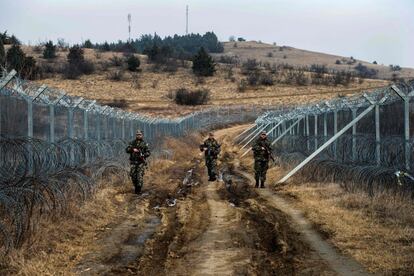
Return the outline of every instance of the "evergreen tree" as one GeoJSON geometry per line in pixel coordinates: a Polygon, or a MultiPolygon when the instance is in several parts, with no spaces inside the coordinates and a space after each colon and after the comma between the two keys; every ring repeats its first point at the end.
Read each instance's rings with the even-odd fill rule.
{"type": "Polygon", "coordinates": [[[147,55],[150,62],[156,62],[158,57],[160,53],[160,49],[157,45],[155,42],[150,48],[146,48],[143,53],[147,55]]]}
{"type": "Polygon", "coordinates": [[[215,65],[213,60],[204,49],[202,46],[199,51],[193,58],[193,67],[192,67],[194,74],[198,75],[199,76],[212,76],[216,70],[215,69],[215,65]]]}
{"type": "Polygon", "coordinates": [[[54,43],[51,41],[50,41],[45,44],[45,48],[43,52],[43,58],[48,59],[52,59],[56,57],[56,46],[52,44],[54,43]]]}
{"type": "Polygon", "coordinates": [[[6,57],[7,69],[10,70],[15,69],[18,73],[19,71],[20,73],[23,68],[25,61],[25,57],[26,57],[19,45],[15,44],[13,44],[11,48],[7,51],[6,57]]]}
{"type": "Polygon", "coordinates": [[[32,79],[36,76],[37,71],[36,62],[34,58],[30,56],[26,57],[25,53],[22,50],[19,45],[13,44],[11,48],[7,51],[6,58],[7,69],[10,70],[15,69],[23,78],[32,79]]]}
{"type": "Polygon", "coordinates": [[[111,49],[110,48],[110,44],[109,46],[108,42],[104,41],[106,42],[102,45],[102,48],[101,46],[102,51],[110,51],[111,49]]]}
{"type": "Polygon", "coordinates": [[[135,72],[139,68],[140,64],[140,59],[133,55],[130,55],[127,59],[128,70],[135,72]]]}
{"type": "Polygon", "coordinates": [[[82,48],[81,48],[77,45],[73,45],[69,50],[69,52],[67,56],[68,62],[71,64],[80,64],[84,62],[84,54],[82,48]]]}
{"type": "Polygon", "coordinates": [[[84,48],[93,48],[93,45],[91,41],[89,40],[91,39],[88,39],[84,42],[83,47],[84,48]]]}

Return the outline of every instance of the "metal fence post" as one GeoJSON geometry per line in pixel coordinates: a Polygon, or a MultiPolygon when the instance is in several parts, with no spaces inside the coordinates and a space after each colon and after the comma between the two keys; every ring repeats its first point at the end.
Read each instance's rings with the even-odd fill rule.
{"type": "MultiPolygon", "coordinates": [[[[339,112],[335,109],[333,114],[334,116],[334,131],[333,135],[336,135],[337,134],[338,120],[338,116],[337,112],[339,112]]],[[[337,154],[337,143],[336,139],[333,145],[334,157],[335,161],[336,160],[338,159],[337,154]]]]}
{"type": "Polygon", "coordinates": [[[316,113],[314,116],[314,141],[315,151],[318,147],[318,116],[316,113]]]}
{"type": "MultiPolygon", "coordinates": [[[[357,123],[355,123],[352,127],[352,161],[355,162],[356,160],[356,142],[357,136],[356,138],[357,130],[357,123]]],[[[353,108],[351,109],[352,113],[352,121],[353,119],[354,121],[357,116],[357,109],[355,108],[353,108]]]]}
{"type": "Polygon", "coordinates": [[[306,115],[305,119],[306,123],[305,130],[306,128],[306,134],[307,146],[307,150],[311,149],[310,148],[310,140],[309,142],[310,136],[309,121],[309,115],[306,115]]]}
{"type": "Polygon", "coordinates": [[[378,103],[375,107],[375,117],[376,135],[376,157],[377,165],[379,166],[381,162],[381,146],[380,141],[381,143],[380,136],[380,118],[379,107],[378,103]]]}

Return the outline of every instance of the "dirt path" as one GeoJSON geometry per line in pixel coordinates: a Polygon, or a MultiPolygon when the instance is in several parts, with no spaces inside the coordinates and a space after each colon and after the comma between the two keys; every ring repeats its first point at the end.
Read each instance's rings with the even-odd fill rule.
{"type": "Polygon", "coordinates": [[[240,228],[240,214],[228,202],[221,199],[217,193],[218,187],[221,183],[209,183],[204,189],[209,210],[210,210],[209,225],[205,232],[188,247],[195,248],[191,255],[187,256],[188,259],[193,260],[193,268],[187,272],[191,275],[233,275],[240,268],[247,265],[250,259],[249,252],[244,248],[239,248],[230,235],[240,228]]]}
{"type": "MultiPolygon", "coordinates": [[[[312,228],[312,225],[305,218],[301,212],[293,207],[285,200],[281,197],[267,189],[259,189],[258,192],[260,196],[264,199],[272,206],[289,215],[295,226],[295,230],[299,232],[307,243],[325,260],[329,263],[330,267],[340,275],[369,275],[361,265],[351,258],[340,254],[331,244],[324,240],[318,232],[312,228]]],[[[242,171],[237,171],[251,181],[250,182],[253,186],[255,179],[249,174],[242,171]]]]}
{"type": "Polygon", "coordinates": [[[129,191],[115,195],[112,200],[116,210],[115,219],[101,229],[96,229],[92,235],[93,239],[88,246],[88,250],[79,260],[72,271],[76,275],[364,275],[357,264],[339,254],[315,232],[300,214],[292,209],[283,201],[269,191],[254,189],[251,183],[251,176],[241,168],[237,153],[232,145],[232,138],[247,126],[238,126],[228,129],[217,131],[216,136],[223,143],[220,161],[221,181],[207,183],[207,174],[201,155],[170,170],[164,170],[163,179],[176,181],[175,188],[167,191],[153,186],[140,196],[133,195],[129,191]]]}

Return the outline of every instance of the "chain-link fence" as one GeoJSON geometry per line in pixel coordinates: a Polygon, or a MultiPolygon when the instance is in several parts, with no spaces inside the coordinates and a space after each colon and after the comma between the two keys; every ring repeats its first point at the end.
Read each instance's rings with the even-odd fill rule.
{"type": "Polygon", "coordinates": [[[413,103],[409,102],[414,93],[414,82],[392,86],[369,93],[349,98],[340,98],[311,105],[274,112],[267,112],[258,118],[255,125],[238,138],[239,143],[245,148],[255,139],[261,130],[268,131],[275,153],[281,162],[292,170],[278,182],[284,182],[298,171],[309,180],[324,181],[335,181],[341,183],[350,189],[363,188],[371,193],[378,191],[390,190],[414,196],[414,185],[413,180],[414,166],[410,163],[414,160],[413,149],[413,103]]]}
{"type": "Polygon", "coordinates": [[[127,156],[125,149],[128,141],[133,139],[137,129],[141,129],[153,152],[152,156],[159,156],[165,152],[161,150],[161,145],[165,137],[181,137],[193,131],[206,130],[224,125],[252,121],[263,112],[264,108],[253,106],[237,106],[212,108],[174,119],[156,118],[141,115],[108,106],[101,106],[94,101],[68,95],[64,92],[19,79],[14,71],[7,73],[3,72],[0,79],[0,254],[2,247],[6,249],[21,245],[38,220],[35,216],[58,212],[66,207],[71,199],[86,198],[96,187],[97,179],[109,171],[127,177],[127,156]]]}

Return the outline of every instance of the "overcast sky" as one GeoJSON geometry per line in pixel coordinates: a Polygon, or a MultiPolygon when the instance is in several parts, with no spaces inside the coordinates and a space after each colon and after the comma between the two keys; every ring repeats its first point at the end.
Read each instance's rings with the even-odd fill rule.
{"type": "Polygon", "coordinates": [[[379,63],[387,64],[397,64],[407,67],[414,67],[414,0],[254,0],[250,1],[244,0],[130,0],[0,0],[0,31],[8,30],[10,34],[14,34],[26,44],[33,44],[50,39],[62,38],[71,43],[78,43],[88,38],[95,42],[123,40],[128,39],[127,14],[132,13],[132,38],[155,32],[161,36],[185,33],[185,6],[189,4],[189,32],[202,33],[213,30],[221,40],[228,40],[229,36],[241,36],[249,40],[256,40],[310,50],[353,57],[371,62],[375,60],[379,63]]]}

